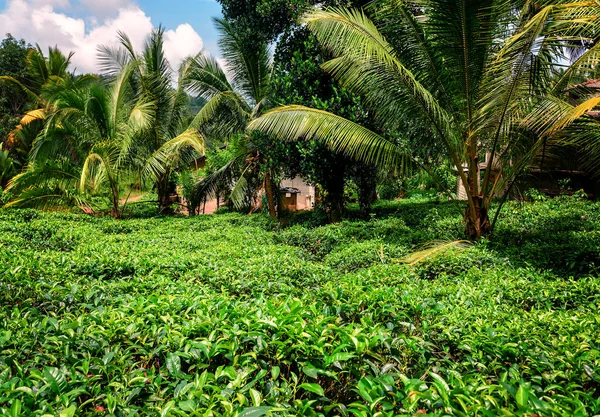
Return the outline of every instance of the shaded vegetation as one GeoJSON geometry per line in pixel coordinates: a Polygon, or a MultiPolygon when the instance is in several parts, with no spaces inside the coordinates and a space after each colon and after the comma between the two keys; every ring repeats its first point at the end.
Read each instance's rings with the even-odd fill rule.
{"type": "Polygon", "coordinates": [[[596,273],[600,262],[600,213],[598,204],[567,197],[535,203],[509,203],[498,226],[496,239],[482,241],[463,250],[453,249],[409,267],[401,259],[423,248],[430,241],[463,238],[462,216],[453,204],[411,200],[378,203],[371,221],[344,220],[341,224],[320,226],[303,219],[290,219],[291,226],[283,228],[266,215],[225,214],[212,216],[143,218],[124,220],[28,210],[7,210],[0,213],[0,412],[10,415],[172,415],[356,415],[448,415],[591,416],[600,413],[600,315],[600,281],[596,273]]]}

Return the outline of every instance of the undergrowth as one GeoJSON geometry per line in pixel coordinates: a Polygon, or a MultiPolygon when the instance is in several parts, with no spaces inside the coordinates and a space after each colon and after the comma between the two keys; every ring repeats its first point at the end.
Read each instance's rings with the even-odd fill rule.
{"type": "Polygon", "coordinates": [[[410,267],[401,260],[435,241],[462,239],[461,215],[452,204],[429,202],[380,202],[371,221],[348,220],[336,225],[318,226],[308,218],[283,229],[266,216],[229,213],[214,216],[145,218],[119,221],[82,215],[18,210],[0,212],[0,413],[11,416],[147,416],[216,416],[307,415],[400,416],[426,415],[487,416],[593,416],[600,413],[600,278],[600,205],[567,197],[536,203],[507,205],[494,237],[462,250],[452,249],[410,267]]]}

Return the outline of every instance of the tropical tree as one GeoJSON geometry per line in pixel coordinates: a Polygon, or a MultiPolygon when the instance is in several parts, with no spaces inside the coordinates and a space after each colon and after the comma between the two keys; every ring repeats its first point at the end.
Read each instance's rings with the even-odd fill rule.
{"type": "Polygon", "coordinates": [[[149,156],[138,150],[143,146],[148,131],[154,123],[155,103],[143,95],[137,94],[132,87],[131,79],[139,62],[132,62],[125,66],[107,88],[99,83],[76,89],[64,89],[56,93],[51,104],[53,111],[46,120],[43,132],[35,141],[26,170],[14,178],[8,186],[16,197],[9,205],[29,206],[47,208],[76,205],[92,207],[89,197],[107,192],[111,216],[119,219],[122,215],[120,196],[124,178],[135,176],[144,184],[155,182],[168,168],[181,149],[180,142],[187,140],[201,141],[198,132],[186,132],[176,141],[168,141],[149,156]]]}
{"type": "Polygon", "coordinates": [[[40,46],[36,45],[36,49],[31,49],[27,55],[24,75],[18,76],[0,76],[0,82],[7,88],[18,91],[26,98],[23,107],[25,112],[16,128],[10,132],[7,143],[15,152],[21,164],[25,162],[36,138],[43,129],[46,118],[53,110],[50,105],[56,92],[66,89],[81,88],[95,81],[95,77],[90,75],[76,75],[68,71],[73,54],[64,55],[58,48],[49,47],[47,56],[45,56],[40,46]]]}
{"type": "Polygon", "coordinates": [[[164,29],[158,28],[148,38],[141,54],[136,52],[129,38],[123,33],[119,33],[121,48],[100,47],[100,56],[104,73],[113,78],[119,75],[125,67],[132,65],[133,70],[129,80],[130,88],[135,96],[143,97],[153,103],[151,123],[139,137],[139,142],[136,150],[138,160],[154,160],[158,154],[168,152],[170,157],[162,160],[161,168],[156,179],[155,186],[158,196],[158,209],[161,214],[171,212],[170,188],[170,179],[173,172],[183,163],[190,161],[195,152],[201,156],[204,152],[204,140],[197,130],[191,126],[192,117],[189,111],[189,97],[185,89],[191,72],[188,63],[180,68],[177,87],[173,88],[174,73],[164,53],[164,29]]]}
{"type": "MultiPolygon", "coordinates": [[[[571,76],[597,63],[597,48],[592,48],[570,66],[557,83],[551,75],[565,64],[564,53],[578,40],[595,40],[599,27],[597,2],[544,1],[536,3],[503,0],[467,1],[421,1],[385,0],[374,3],[368,11],[373,20],[364,11],[343,8],[311,11],[302,20],[335,57],[322,66],[347,88],[360,96],[381,127],[391,131],[402,131],[403,127],[419,124],[415,134],[420,144],[433,143],[443,148],[467,191],[465,219],[467,234],[474,239],[490,234],[493,228],[489,213],[493,197],[505,194],[542,144],[542,139],[531,131],[528,115],[543,111],[549,96],[557,100],[571,76]]],[[[272,110],[251,123],[250,127],[291,139],[301,138],[322,140],[331,147],[352,157],[384,167],[397,166],[410,151],[402,149],[370,130],[330,113],[301,106],[287,106],[272,110]]]]}
{"type": "MultiPolygon", "coordinates": [[[[292,31],[287,32],[279,39],[274,59],[273,91],[271,95],[271,101],[279,105],[298,104],[329,112],[349,119],[365,127],[378,128],[372,121],[368,111],[362,106],[359,98],[345,89],[329,74],[319,66],[331,58],[330,54],[321,47],[317,39],[306,28],[300,27],[292,31]]],[[[299,176],[313,184],[318,184],[324,192],[320,193],[320,204],[326,211],[329,221],[339,221],[343,214],[347,197],[344,192],[349,180],[358,186],[358,199],[361,217],[368,218],[371,206],[376,196],[377,167],[355,161],[340,153],[331,151],[326,145],[317,141],[301,141],[289,142],[277,140],[270,140],[266,149],[271,160],[275,160],[283,169],[286,176],[293,177],[299,176]]]]}
{"type": "Polygon", "coordinates": [[[45,122],[43,134],[38,137],[34,143],[27,169],[12,180],[8,189],[15,190],[16,197],[9,205],[31,206],[47,208],[75,202],[79,205],[87,205],[85,194],[98,193],[105,185],[109,192],[111,215],[116,218],[120,217],[119,200],[120,181],[123,175],[134,170],[135,160],[134,146],[138,135],[151,124],[153,102],[135,97],[129,86],[129,79],[133,71],[133,64],[123,70],[108,89],[98,83],[85,88],[62,90],[56,93],[51,104],[53,111],[45,122]]]}
{"type": "MultiPolygon", "coordinates": [[[[236,135],[243,135],[250,121],[259,115],[266,105],[270,90],[271,76],[271,64],[267,42],[250,43],[244,31],[238,29],[229,21],[222,19],[215,19],[215,25],[220,34],[219,45],[223,57],[227,63],[227,73],[215,58],[203,52],[188,60],[186,65],[189,74],[185,81],[186,88],[190,93],[205,99],[206,103],[196,116],[192,124],[200,129],[219,144],[236,135]]],[[[247,205],[257,185],[265,188],[267,196],[270,215],[275,216],[275,200],[271,170],[265,167],[265,161],[255,145],[252,135],[245,135],[242,141],[236,141],[236,152],[232,153],[232,158],[221,168],[198,183],[195,189],[193,198],[198,204],[210,196],[216,195],[225,185],[231,190],[230,200],[239,207],[247,205]],[[257,182],[256,177],[262,175],[263,180],[257,182]]]]}
{"type": "MultiPolygon", "coordinates": [[[[9,34],[0,43],[0,76],[10,76],[16,79],[24,80],[26,76],[27,55],[30,48],[23,40],[17,40],[9,34]]],[[[18,119],[22,114],[23,107],[26,102],[26,97],[20,89],[13,86],[8,86],[1,82],[0,87],[0,143],[6,141],[9,132],[13,130],[18,123],[18,119]]]]}

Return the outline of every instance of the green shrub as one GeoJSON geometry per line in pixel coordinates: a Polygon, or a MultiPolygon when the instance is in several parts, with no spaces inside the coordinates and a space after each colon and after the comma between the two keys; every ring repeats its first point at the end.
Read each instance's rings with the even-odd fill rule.
{"type": "Polygon", "coordinates": [[[596,271],[600,233],[600,204],[563,197],[535,203],[509,203],[493,238],[462,250],[448,250],[411,267],[400,260],[432,240],[460,238],[461,212],[450,204],[425,201],[378,202],[371,221],[350,221],[318,227],[301,223],[283,229],[267,215],[230,213],[214,216],[137,218],[119,221],[104,217],[23,210],[0,210],[0,415],[40,416],[153,415],[176,416],[327,415],[390,416],[438,415],[592,416],[599,414],[600,324],[600,279],[596,271]]]}
{"type": "Polygon", "coordinates": [[[381,199],[386,200],[393,200],[399,197],[404,191],[404,180],[395,178],[387,178],[380,183],[377,187],[378,192],[381,199]]]}
{"type": "Polygon", "coordinates": [[[387,244],[374,240],[367,240],[369,241],[358,242],[345,245],[340,249],[325,256],[323,260],[324,264],[342,272],[350,272],[362,268],[366,268],[378,263],[388,263],[396,261],[400,258],[407,256],[408,252],[405,247],[387,244]]]}

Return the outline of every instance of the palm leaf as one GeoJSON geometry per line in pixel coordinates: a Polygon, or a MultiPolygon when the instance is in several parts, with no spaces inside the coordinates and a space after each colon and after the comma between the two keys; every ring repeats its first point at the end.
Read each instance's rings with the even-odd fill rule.
{"type": "Polygon", "coordinates": [[[193,58],[188,58],[184,64],[187,66],[187,76],[185,80],[185,84],[186,88],[189,93],[203,98],[209,100],[214,96],[221,92],[230,91],[234,91],[229,82],[225,73],[215,58],[203,52],[201,52],[193,58]]]}
{"type": "Polygon", "coordinates": [[[384,167],[400,166],[407,154],[394,144],[366,128],[353,122],[331,113],[302,106],[283,106],[270,111],[249,123],[249,130],[260,130],[285,140],[318,140],[324,143],[333,150],[344,154],[354,159],[384,167]]]}
{"type": "Polygon", "coordinates": [[[140,177],[144,183],[153,182],[164,173],[183,162],[190,162],[193,158],[193,153],[188,153],[186,158],[186,149],[191,150],[200,155],[204,155],[205,149],[204,139],[200,133],[195,129],[190,128],[174,138],[166,142],[149,157],[145,162],[144,166],[142,167],[140,177]]]}
{"type": "Polygon", "coordinates": [[[472,244],[471,242],[463,240],[457,240],[459,241],[445,242],[433,242],[429,244],[430,247],[413,253],[400,261],[404,263],[413,266],[422,262],[433,259],[438,256],[451,249],[464,249],[469,248],[472,244]]]}
{"type": "Polygon", "coordinates": [[[263,42],[254,42],[250,43],[243,28],[234,24],[228,20],[216,18],[214,22],[217,29],[220,34],[219,45],[222,54],[227,63],[228,72],[231,76],[231,80],[233,87],[248,99],[252,100],[254,105],[266,97],[269,91],[271,71],[270,55],[267,44],[263,42]]]}
{"type": "Polygon", "coordinates": [[[223,91],[213,96],[200,110],[189,125],[200,130],[209,126],[213,133],[219,135],[223,139],[233,134],[244,130],[250,118],[250,112],[248,106],[236,92],[232,91],[223,91]]]}

